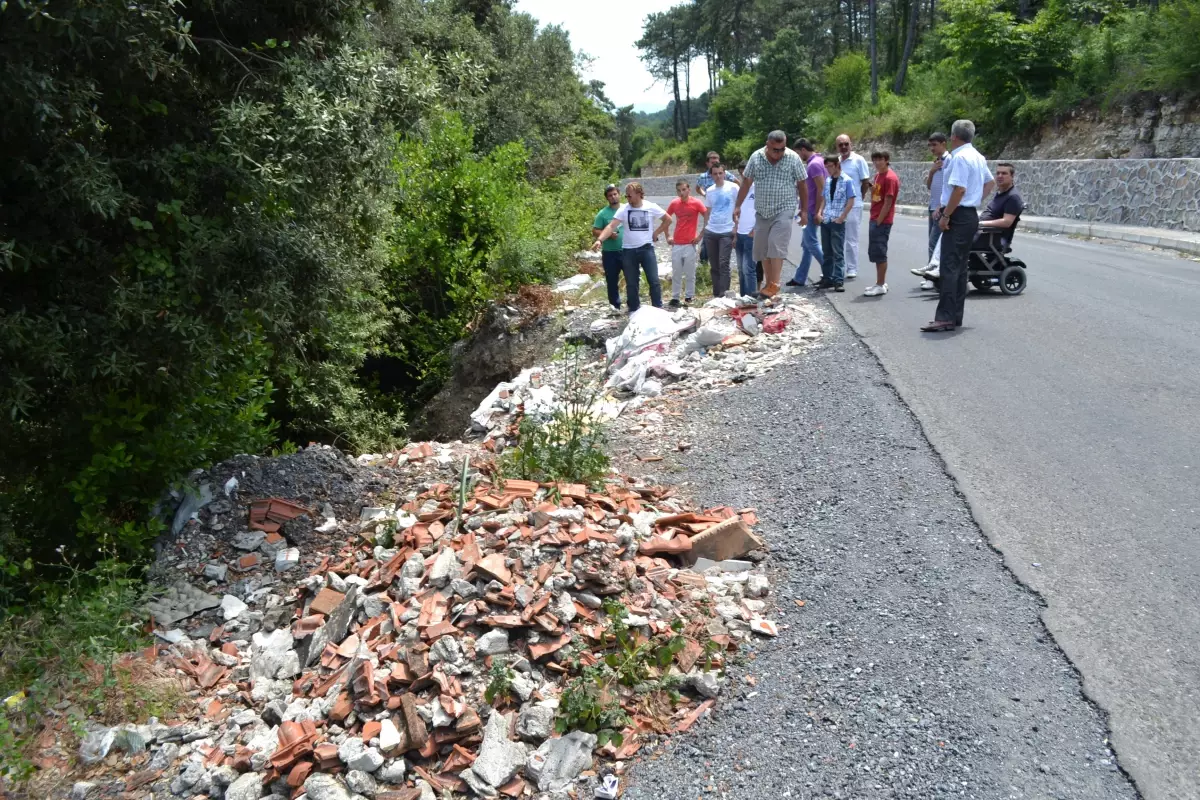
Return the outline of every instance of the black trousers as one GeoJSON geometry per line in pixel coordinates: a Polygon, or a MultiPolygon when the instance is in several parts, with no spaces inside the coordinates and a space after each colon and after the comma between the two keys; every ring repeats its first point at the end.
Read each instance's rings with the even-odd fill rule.
{"type": "Polygon", "coordinates": [[[968,291],[968,255],[979,226],[978,212],[976,208],[959,206],[951,216],[949,222],[949,230],[943,232],[941,243],[939,298],[934,320],[940,322],[952,322],[958,326],[963,324],[965,302],[968,291]]]}

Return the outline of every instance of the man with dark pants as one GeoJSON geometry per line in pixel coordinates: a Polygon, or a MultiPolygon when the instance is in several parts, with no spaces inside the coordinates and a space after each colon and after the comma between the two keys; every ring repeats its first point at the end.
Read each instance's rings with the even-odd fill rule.
{"type": "Polygon", "coordinates": [[[706,206],[704,240],[710,259],[710,273],[714,297],[722,297],[729,290],[731,279],[730,263],[735,237],[734,209],[739,193],[739,186],[725,180],[725,167],[719,164],[710,169],[715,183],[706,191],[705,200],[706,206]]]}
{"type": "Polygon", "coordinates": [[[943,188],[943,205],[938,224],[943,234],[941,242],[941,271],[939,285],[940,296],[934,320],[920,329],[925,332],[941,332],[954,330],[963,324],[965,304],[968,288],[968,254],[979,226],[978,206],[995,183],[985,160],[972,144],[976,126],[970,120],[957,120],[951,128],[950,142],[953,149],[943,188]]]}
{"type": "Polygon", "coordinates": [[[623,270],[627,286],[628,309],[631,314],[639,308],[640,271],[645,271],[653,306],[662,308],[662,296],[653,242],[657,237],[654,231],[655,224],[668,215],[659,205],[644,200],[644,189],[640,183],[632,182],[626,185],[626,204],[622,205],[605,228],[601,231],[592,247],[593,251],[600,251],[604,241],[616,236],[618,227],[623,226],[622,243],[623,270]]]}
{"type": "Polygon", "coordinates": [[[824,200],[824,186],[828,174],[824,164],[824,157],[815,151],[815,147],[809,139],[801,138],[795,142],[795,152],[804,160],[808,177],[806,181],[808,192],[808,224],[804,226],[802,241],[802,256],[793,276],[785,285],[796,287],[806,286],[811,263],[815,261],[819,269],[822,265],[824,258],[819,224],[815,221],[824,200]]]}
{"type": "MultiPolygon", "coordinates": [[[[605,241],[601,248],[602,262],[605,276],[608,300],[613,310],[617,312],[621,310],[619,283],[623,268],[622,260],[622,236],[619,228],[616,236],[605,241]]],[[[605,187],[605,198],[608,205],[597,213],[593,225],[592,233],[594,240],[612,220],[620,205],[620,190],[614,183],[605,187]]]]}
{"type": "Polygon", "coordinates": [[[828,177],[823,187],[823,202],[817,213],[817,223],[821,230],[823,251],[825,256],[821,263],[823,278],[817,285],[816,289],[832,289],[836,292],[844,292],[844,246],[846,221],[852,213],[861,213],[857,207],[858,191],[858,181],[843,177],[839,157],[834,154],[822,158],[828,177]]]}

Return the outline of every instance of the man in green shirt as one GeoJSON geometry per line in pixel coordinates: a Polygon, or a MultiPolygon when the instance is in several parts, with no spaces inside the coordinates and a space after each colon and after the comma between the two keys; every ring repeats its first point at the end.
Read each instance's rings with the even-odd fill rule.
{"type": "MultiPolygon", "coordinates": [[[[622,248],[623,230],[618,229],[617,235],[603,241],[601,252],[609,303],[618,313],[621,309],[621,304],[619,288],[619,281],[622,274],[622,248]]],[[[609,225],[620,206],[620,190],[616,185],[610,184],[605,189],[605,198],[608,205],[598,212],[593,223],[592,235],[594,239],[609,225]]]]}

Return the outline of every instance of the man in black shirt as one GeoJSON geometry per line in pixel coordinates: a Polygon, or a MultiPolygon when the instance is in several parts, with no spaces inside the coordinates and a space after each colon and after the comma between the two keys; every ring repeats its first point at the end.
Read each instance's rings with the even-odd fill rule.
{"type": "Polygon", "coordinates": [[[1014,186],[1015,169],[1011,163],[1001,162],[996,166],[995,175],[996,193],[980,217],[979,232],[972,249],[979,250],[990,250],[992,237],[999,236],[1001,249],[1010,245],[1021,214],[1024,209],[1023,201],[1014,186]]]}

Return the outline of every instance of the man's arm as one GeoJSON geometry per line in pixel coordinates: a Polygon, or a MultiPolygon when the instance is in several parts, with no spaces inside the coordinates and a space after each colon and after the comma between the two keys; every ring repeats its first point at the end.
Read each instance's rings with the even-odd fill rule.
{"type": "Polygon", "coordinates": [[[741,186],[734,206],[733,217],[735,224],[740,219],[741,207],[748,193],[750,188],[753,184],[754,180],[751,176],[746,175],[741,186]]]}
{"type": "Polygon", "coordinates": [[[890,212],[891,208],[895,202],[895,197],[891,196],[887,196],[882,200],[880,213],[878,219],[882,220],[886,219],[890,212]]]}
{"type": "Polygon", "coordinates": [[[617,229],[621,223],[615,217],[600,233],[597,237],[593,245],[592,249],[598,251],[604,241],[615,236],[617,229]]]}
{"type": "Polygon", "coordinates": [[[824,174],[813,175],[814,183],[814,190],[816,193],[816,212],[819,216],[823,214],[825,205],[824,194],[824,189],[827,179],[824,174]]]}
{"type": "Polygon", "coordinates": [[[592,231],[593,240],[594,239],[598,238],[604,228],[594,227],[593,226],[592,231]]]}
{"type": "Polygon", "coordinates": [[[664,232],[670,228],[671,224],[675,222],[675,218],[668,214],[664,214],[657,229],[652,233],[652,240],[657,241],[660,234],[664,232]]]}
{"type": "Polygon", "coordinates": [[[857,199],[856,197],[851,194],[847,198],[846,204],[842,214],[837,218],[834,221],[839,224],[844,224],[850,213],[854,209],[857,199]]]}
{"type": "Polygon", "coordinates": [[[808,217],[807,211],[808,207],[808,188],[806,178],[798,181],[796,185],[799,202],[800,224],[807,225],[808,217]]]}
{"type": "Polygon", "coordinates": [[[981,228],[987,228],[1008,229],[1016,222],[1016,215],[1011,213],[1005,213],[1001,218],[995,219],[983,220],[979,223],[981,228]]]}
{"type": "Polygon", "coordinates": [[[949,230],[950,220],[951,215],[956,211],[965,193],[965,186],[953,186],[949,200],[939,221],[939,227],[944,231],[949,230]]]}
{"type": "Polygon", "coordinates": [[[981,196],[981,202],[991,194],[995,187],[994,179],[989,179],[984,184],[981,196]]]}

